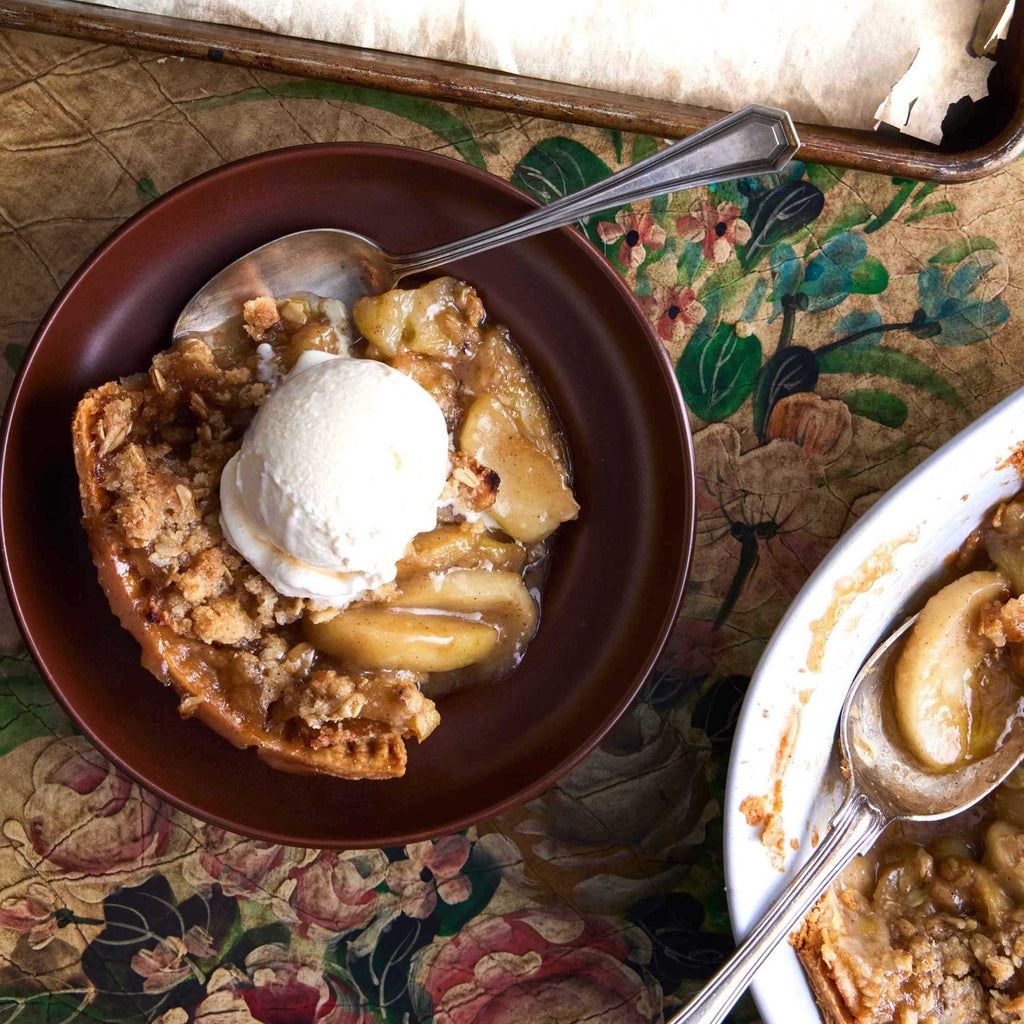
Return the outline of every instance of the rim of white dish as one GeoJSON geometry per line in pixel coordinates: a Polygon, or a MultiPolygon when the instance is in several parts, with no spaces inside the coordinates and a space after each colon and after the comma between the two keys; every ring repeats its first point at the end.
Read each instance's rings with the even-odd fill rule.
{"type": "MultiPolygon", "coordinates": [[[[925,459],[872,506],[837,543],[806,582],[782,618],[753,673],[736,728],[727,779],[724,810],[725,871],[729,913],[737,938],[745,936],[809,854],[815,832],[820,836],[843,793],[828,775],[835,745],[834,736],[843,697],[860,664],[892,627],[902,620],[941,571],[943,559],[955,550],[994,502],[1013,494],[1024,482],[1009,456],[1024,443],[1024,393],[1023,389],[1006,398],[925,459]],[[739,807],[744,798],[764,793],[786,725],[795,717],[799,730],[788,769],[781,773],[783,823],[786,834],[784,870],[774,867],[757,828],[748,824],[739,807]],[[835,617],[818,672],[807,666],[814,624],[846,585],[853,587],[848,605],[835,617]],[[884,550],[891,564],[876,575],[861,594],[853,585],[866,577],[866,560],[884,550]],[[798,842],[798,850],[789,848],[790,837],[798,842]]],[[[809,1024],[821,1018],[795,953],[788,945],[775,950],[750,986],[766,1024],[809,1024]]]]}

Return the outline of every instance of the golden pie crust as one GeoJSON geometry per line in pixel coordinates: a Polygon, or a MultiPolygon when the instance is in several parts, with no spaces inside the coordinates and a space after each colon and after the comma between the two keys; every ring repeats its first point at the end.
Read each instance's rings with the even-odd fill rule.
{"type": "Polygon", "coordinates": [[[148,374],[108,383],[87,393],[75,412],[72,434],[85,526],[101,585],[119,621],[141,645],[143,666],[178,693],[181,716],[196,718],[239,747],[255,747],[260,757],[277,769],[358,779],[382,779],[402,775],[407,762],[406,739],[424,740],[440,720],[433,702],[420,692],[418,674],[400,670],[350,674],[314,666],[314,653],[301,634],[302,600],[282,597],[224,541],[219,522],[219,477],[224,464],[237,449],[245,429],[270,387],[261,377],[255,340],[240,332],[215,344],[190,338],[155,356],[148,374]]]}
{"type": "Polygon", "coordinates": [[[353,342],[341,303],[311,296],[257,297],[245,303],[240,320],[206,335],[186,338],[155,356],[148,373],[105,384],[84,396],[73,419],[73,440],[85,525],[101,584],[117,617],[141,645],[143,665],[177,692],[182,716],[197,718],[240,747],[253,747],[273,767],[357,779],[382,779],[404,774],[408,739],[424,740],[441,720],[432,698],[455,687],[503,678],[519,660],[537,625],[537,593],[546,570],[546,536],[579,511],[568,482],[563,443],[541,389],[502,326],[485,323],[484,307],[471,285],[440,277],[415,290],[396,290],[360,300],[354,313],[364,338],[353,342]],[[340,609],[282,595],[227,543],[220,526],[219,480],[260,404],[307,349],[383,361],[417,381],[439,404],[451,435],[450,476],[440,498],[436,528],[412,539],[391,582],[340,609]]]}
{"type": "MultiPolygon", "coordinates": [[[[838,884],[819,901],[792,940],[827,1024],[1017,1024],[1024,1019],[1024,999],[1019,978],[1024,942],[1024,908],[1018,907],[1003,878],[964,849],[951,852],[909,844],[890,848],[883,854],[878,885],[868,893],[856,884],[838,884]]],[[[1018,833],[1010,840],[1019,847],[1023,839],[1018,833]]]]}

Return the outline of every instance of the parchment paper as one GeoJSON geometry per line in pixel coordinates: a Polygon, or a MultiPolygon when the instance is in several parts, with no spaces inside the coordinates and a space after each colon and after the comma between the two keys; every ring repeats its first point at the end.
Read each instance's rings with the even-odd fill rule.
{"type": "MultiPolygon", "coordinates": [[[[883,120],[934,142],[947,105],[966,95],[983,97],[991,60],[970,53],[984,0],[706,0],[465,0],[179,0],[106,0],[106,5],[209,22],[257,28],[288,35],[433,58],[546,79],[730,111],[750,101],[783,106],[799,121],[868,129],[883,120]],[[919,108],[911,130],[908,123],[915,107],[919,108]],[[903,79],[895,100],[889,93],[903,79]]],[[[985,18],[998,26],[1011,0],[989,0],[985,18]]]]}

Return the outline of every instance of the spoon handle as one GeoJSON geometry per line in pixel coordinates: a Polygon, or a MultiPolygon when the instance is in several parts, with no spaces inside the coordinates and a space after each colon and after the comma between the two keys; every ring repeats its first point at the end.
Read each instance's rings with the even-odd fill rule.
{"type": "Polygon", "coordinates": [[[857,854],[866,851],[893,818],[873,806],[863,794],[851,790],[831,820],[829,830],[809,859],[771,906],[734,954],[691,1001],[665,1024],[719,1024],[748,987],[757,969],[778,944],[786,939],[845,865],[857,854]]]}
{"type": "Polygon", "coordinates": [[[753,104],[591,186],[553,202],[518,219],[455,242],[411,255],[390,255],[392,267],[398,278],[463,258],[570,223],[613,206],[700,185],[779,171],[788,163],[799,147],[799,140],[789,115],[785,111],[753,104]]]}

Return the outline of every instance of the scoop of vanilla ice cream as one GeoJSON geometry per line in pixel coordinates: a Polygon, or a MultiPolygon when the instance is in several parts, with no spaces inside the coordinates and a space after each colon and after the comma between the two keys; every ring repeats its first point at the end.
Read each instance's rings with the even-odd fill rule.
{"type": "Polygon", "coordinates": [[[439,497],[448,476],[448,435],[443,413],[428,392],[407,376],[380,362],[307,351],[258,411],[244,437],[239,451],[227,462],[220,481],[221,523],[226,538],[280,593],[338,607],[395,578],[396,565],[416,533],[435,527],[439,497]]]}

